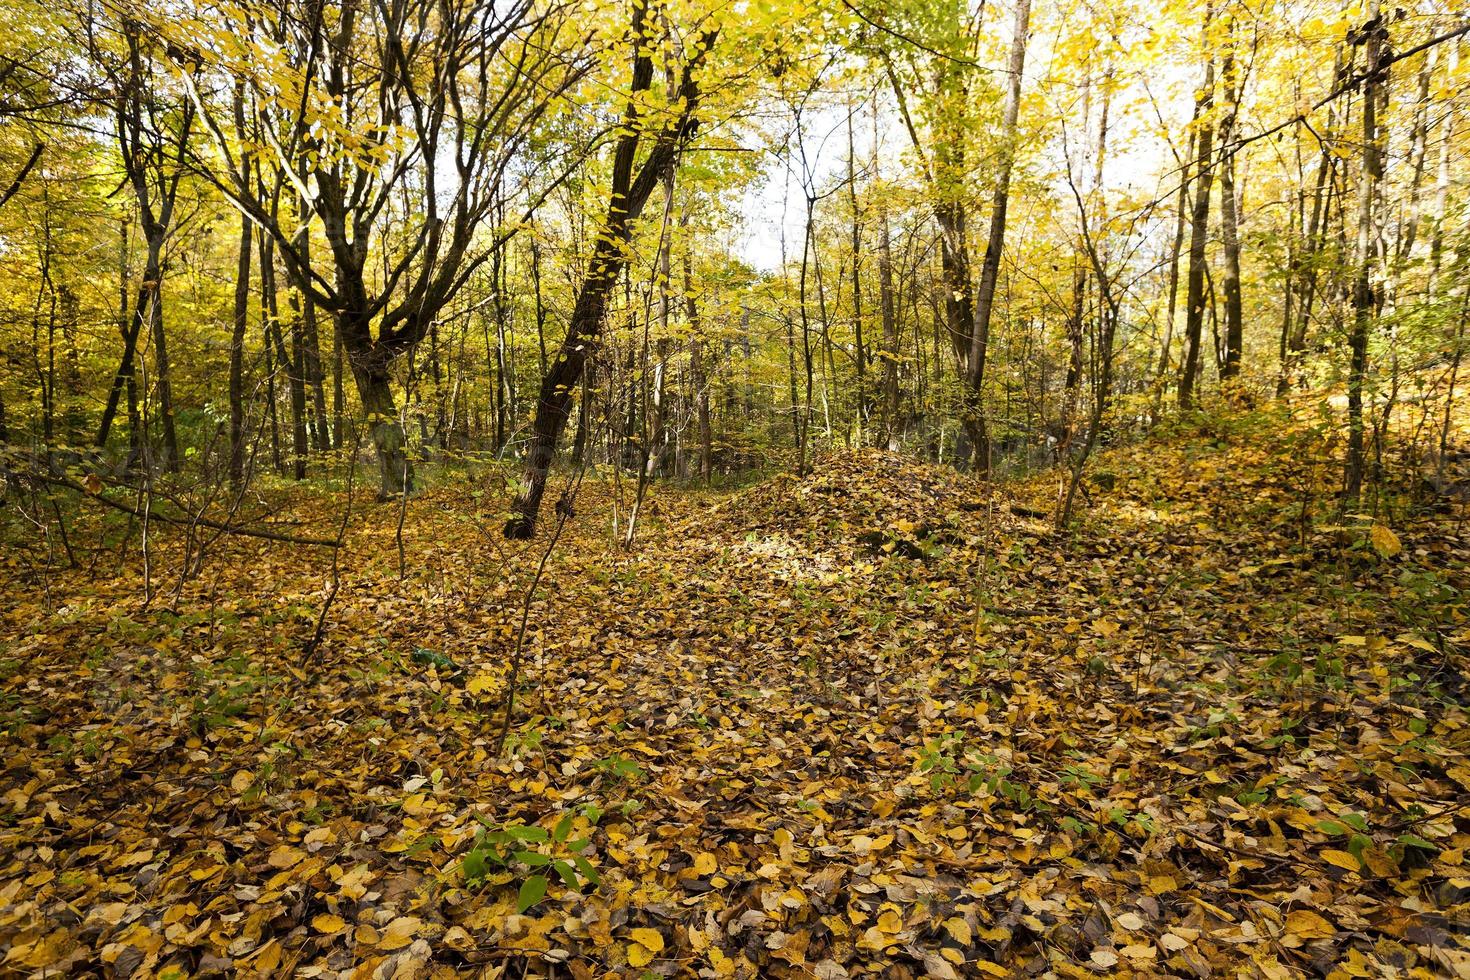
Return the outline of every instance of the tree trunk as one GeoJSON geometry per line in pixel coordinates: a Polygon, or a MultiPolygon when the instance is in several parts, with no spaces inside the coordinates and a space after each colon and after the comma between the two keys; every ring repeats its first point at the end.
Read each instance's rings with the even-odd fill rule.
{"type": "Polygon", "coordinates": [[[989,469],[989,441],[981,401],[992,314],[1004,241],[1009,199],[1009,185],[1014,161],[1023,73],[1029,28],[1030,0],[1018,0],[1008,63],[1009,84],[1004,105],[1002,143],[988,237],[976,298],[975,314],[967,367],[967,380],[975,418],[974,438],[975,470],[984,474],[989,469]]]}
{"type": "Polygon", "coordinates": [[[292,415],[293,448],[292,468],[294,479],[305,480],[307,457],[309,452],[305,376],[304,328],[301,295],[293,290],[290,297],[291,308],[290,335],[290,358],[288,362],[289,391],[292,415]]]}
{"type": "Polygon", "coordinates": [[[230,451],[228,467],[231,484],[237,491],[243,486],[246,430],[245,419],[243,364],[248,322],[252,240],[252,226],[248,217],[242,216],[235,287],[229,371],[230,417],[230,451]]]}
{"type": "MultiPolygon", "coordinates": [[[[301,293],[304,352],[304,381],[309,387],[312,400],[312,434],[319,452],[331,449],[333,442],[328,426],[325,392],[325,374],[321,356],[318,310],[308,294],[301,293]]],[[[303,230],[303,256],[310,256],[309,226],[303,230]]]]}
{"type": "Polygon", "coordinates": [[[1361,492],[1366,469],[1364,438],[1363,395],[1367,375],[1369,338],[1375,310],[1372,278],[1376,264],[1376,240],[1374,224],[1374,206],[1383,168],[1380,155],[1377,115],[1379,90],[1382,83],[1380,61],[1386,31],[1380,19],[1378,0],[1369,0],[1365,24],[1359,40],[1365,47],[1361,114],[1362,126],[1362,171],[1359,183],[1357,234],[1357,269],[1352,296],[1353,318],[1349,333],[1348,418],[1349,433],[1344,492],[1347,501],[1356,501],[1361,492]]]}
{"type": "Polygon", "coordinates": [[[861,269],[861,213],[859,207],[855,166],[855,149],[853,129],[853,115],[857,109],[850,107],[848,118],[848,184],[851,212],[851,263],[854,340],[854,358],[856,370],[857,398],[857,416],[859,428],[859,445],[862,445],[862,430],[866,428],[871,410],[867,392],[866,373],[868,356],[865,348],[863,332],[861,269]]]}
{"type": "Polygon", "coordinates": [[[340,315],[333,313],[332,380],[333,393],[332,404],[332,446],[339,448],[343,445],[345,409],[345,399],[344,376],[345,372],[344,355],[341,336],[340,315]]]}
{"type": "Polygon", "coordinates": [[[279,474],[284,472],[281,445],[276,379],[277,370],[284,364],[284,347],[277,342],[278,333],[274,271],[274,259],[272,242],[261,228],[260,235],[260,306],[263,342],[265,351],[266,409],[270,427],[273,470],[279,474]]]}
{"type": "MultiPolygon", "coordinates": [[[[1336,170],[1336,157],[1333,150],[1336,127],[1336,108],[1334,103],[1328,106],[1324,137],[1321,142],[1311,210],[1305,232],[1301,259],[1302,273],[1298,279],[1298,312],[1287,343],[1287,357],[1282,369],[1283,379],[1281,386],[1283,393],[1290,386],[1292,370],[1306,348],[1306,341],[1317,291],[1319,258],[1329,218],[1332,178],[1336,170]]],[[[1347,69],[1340,47],[1334,57],[1334,84],[1341,84],[1347,69]]]]}
{"type": "Polygon", "coordinates": [[[1431,302],[1438,300],[1441,281],[1440,277],[1443,261],[1444,227],[1447,210],[1450,183],[1451,157],[1453,151],[1452,138],[1455,122],[1453,102],[1443,108],[1440,136],[1440,145],[1434,204],[1431,219],[1429,250],[1430,268],[1426,285],[1426,293],[1431,302]]]}
{"type": "MultiPolygon", "coordinates": [[[[1170,250],[1167,308],[1165,312],[1165,328],[1160,350],[1154,385],[1153,418],[1157,421],[1168,380],[1176,316],[1179,280],[1179,269],[1184,239],[1189,198],[1190,168],[1195,156],[1198,122],[1197,114],[1191,121],[1191,133],[1185,158],[1180,163],[1180,183],[1177,196],[1175,231],[1170,250]]],[[[1194,112],[1200,111],[1198,101],[1194,112]]]]}
{"type": "Polygon", "coordinates": [[[883,383],[885,445],[888,450],[896,451],[900,448],[901,434],[899,375],[900,343],[893,278],[890,231],[887,212],[879,216],[879,284],[884,350],[883,383]]]}
{"type": "Polygon", "coordinates": [[[1237,74],[1235,59],[1235,29],[1232,21],[1226,25],[1227,37],[1222,56],[1222,76],[1224,88],[1224,112],[1220,125],[1220,147],[1222,154],[1220,179],[1221,191],[1221,226],[1224,267],[1223,287],[1226,325],[1223,363],[1221,370],[1221,380],[1235,378],[1240,372],[1243,341],[1242,306],[1236,175],[1236,154],[1232,145],[1238,110],[1237,74]]]}
{"type": "MultiPolygon", "coordinates": [[[[1200,352],[1204,319],[1206,250],[1210,199],[1212,181],[1213,127],[1209,115],[1213,100],[1214,66],[1212,55],[1207,50],[1204,79],[1197,95],[1195,117],[1198,123],[1197,137],[1196,174],[1197,184],[1190,225],[1190,240],[1186,295],[1186,354],[1178,388],[1178,406],[1186,410],[1194,407],[1196,399],[1195,390],[1200,370],[1200,352]]],[[[1205,27],[1207,33],[1212,14],[1211,6],[1206,6],[1205,27]]]]}
{"type": "Polygon", "coordinates": [[[386,368],[354,362],[352,367],[380,469],[380,501],[410,493],[413,487],[413,469],[408,456],[406,437],[398,416],[389,373],[386,368]]]}
{"type": "Polygon", "coordinates": [[[380,487],[378,497],[380,501],[412,492],[414,472],[407,451],[407,440],[397,409],[392,389],[391,374],[392,352],[388,345],[374,341],[368,315],[354,311],[344,311],[338,317],[338,327],[345,359],[354,379],[366,422],[379,463],[380,487]]]}
{"type": "MultiPolygon", "coordinates": [[[[156,378],[163,446],[163,465],[167,472],[178,472],[180,459],[175,426],[171,384],[171,376],[163,314],[161,285],[162,271],[161,261],[155,261],[152,270],[145,270],[145,277],[151,277],[154,284],[151,291],[148,315],[154,349],[156,378]]],[[[149,247],[150,257],[156,253],[161,257],[163,242],[160,237],[156,249],[151,242],[149,247]]]]}
{"type": "Polygon", "coordinates": [[[1076,427],[1076,413],[1084,367],[1084,354],[1086,299],[1088,276],[1084,266],[1079,262],[1073,271],[1072,284],[1072,305],[1066,320],[1069,353],[1063,388],[1063,403],[1061,409],[1061,431],[1056,450],[1059,458],[1069,452],[1076,427]]]}
{"type": "MultiPolygon", "coordinates": [[[[122,395],[126,391],[129,395],[130,422],[135,420],[133,385],[133,364],[141,321],[136,315],[130,318],[128,312],[128,298],[130,274],[128,258],[128,221],[124,218],[120,224],[118,261],[119,283],[119,310],[118,329],[124,344],[122,356],[112,382],[100,421],[95,443],[99,449],[106,446],[122,395]]],[[[140,288],[140,306],[144,296],[140,288]]]]}
{"type": "Polygon", "coordinates": [[[675,165],[679,151],[693,134],[700,90],[695,76],[715,38],[710,32],[701,37],[690,60],[685,64],[677,92],[682,108],[678,119],[661,131],[643,164],[634,177],[635,156],[640,142],[637,123],[639,98],[650,86],[653,68],[644,26],[645,6],[640,2],[633,6],[632,34],[636,41],[629,101],[625,109],[625,125],[614,154],[608,212],[595,242],[588,273],[577,296],[566,335],[554,363],[543,378],[532,426],[530,447],[524,477],[525,490],[512,502],[512,516],[503,529],[506,538],[529,539],[533,534],[558,442],[569,417],[573,394],[583,376],[588,359],[599,344],[609,297],[628,260],[627,244],[632,225],[667,170],[675,165]]]}

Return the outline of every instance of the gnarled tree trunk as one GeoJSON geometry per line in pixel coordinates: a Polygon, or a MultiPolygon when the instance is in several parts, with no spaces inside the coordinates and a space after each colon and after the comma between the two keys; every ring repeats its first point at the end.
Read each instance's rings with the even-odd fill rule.
{"type": "Polygon", "coordinates": [[[531,441],[523,480],[525,489],[512,502],[512,516],[503,529],[506,537],[520,540],[532,537],[559,439],[570,416],[573,393],[580,383],[589,358],[599,344],[609,298],[628,261],[627,242],[631,234],[631,223],[640,215],[653,190],[676,163],[679,150],[693,134],[700,93],[696,75],[716,37],[711,33],[704,34],[683,70],[675,101],[683,106],[679,116],[659,133],[647,158],[634,177],[635,156],[640,141],[637,127],[639,95],[649,89],[653,68],[644,25],[645,5],[639,1],[633,6],[633,36],[638,39],[624,130],[615,149],[608,212],[596,240],[587,276],[580,289],[561,348],[542,382],[531,432],[531,441]]]}

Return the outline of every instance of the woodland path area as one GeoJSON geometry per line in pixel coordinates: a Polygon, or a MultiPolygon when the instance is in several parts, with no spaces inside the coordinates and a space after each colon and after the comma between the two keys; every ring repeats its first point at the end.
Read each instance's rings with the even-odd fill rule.
{"type": "MultiPolygon", "coordinates": [[[[547,538],[508,548],[475,486],[440,486],[410,500],[405,528],[406,578],[397,580],[396,506],[370,506],[356,522],[322,646],[305,657],[331,561],[318,550],[236,539],[209,557],[200,577],[140,608],[140,562],[39,575],[41,553],[5,555],[0,872],[0,972],[8,975],[589,976],[1420,976],[1470,973],[1470,820],[1465,665],[1470,539],[1463,503],[1379,521],[1299,519],[1335,471],[1309,428],[1246,415],[1100,454],[1083,525],[1060,537],[1045,516],[1058,491],[1055,474],[990,489],[950,471],[875,451],[821,458],[812,477],[780,476],[736,494],[661,489],[631,553],[607,543],[608,485],[589,476],[531,607],[520,703],[504,754],[496,749],[521,600],[547,538]]],[[[305,488],[279,502],[328,534],[342,502],[305,488]]],[[[169,535],[160,531],[154,574],[167,576],[169,535]]]]}

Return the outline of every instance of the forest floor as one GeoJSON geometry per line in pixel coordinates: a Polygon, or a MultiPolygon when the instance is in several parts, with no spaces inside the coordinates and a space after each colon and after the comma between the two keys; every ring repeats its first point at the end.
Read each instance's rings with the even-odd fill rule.
{"type": "MultiPolygon", "coordinates": [[[[1305,422],[1243,415],[1101,455],[1077,530],[1054,534],[1055,474],[995,487],[881,452],[827,456],[808,479],[781,476],[740,492],[657,491],[631,551],[609,542],[610,487],[588,477],[530,608],[524,672],[509,742],[498,749],[507,673],[525,594],[550,534],[512,549],[496,535],[503,494],[444,484],[409,501],[400,581],[396,507],[358,502],[322,647],[305,655],[332,566],[324,550],[236,539],[218,543],[196,578],[178,586],[177,531],[153,541],[147,606],[136,534],[125,559],[81,549],[98,535],[82,521],[71,532],[86,570],[66,570],[35,541],[5,551],[0,619],[0,975],[598,976],[1470,976],[1470,688],[1470,532],[1464,504],[1336,517],[1325,440],[1305,422]]],[[[330,538],[345,497],[316,488],[269,496],[330,538]]]]}

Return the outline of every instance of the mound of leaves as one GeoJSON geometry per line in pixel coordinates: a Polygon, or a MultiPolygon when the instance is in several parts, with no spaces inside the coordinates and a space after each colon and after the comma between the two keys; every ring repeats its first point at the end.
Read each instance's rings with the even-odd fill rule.
{"type": "Polygon", "coordinates": [[[979,483],[949,468],[929,464],[900,453],[868,449],[819,455],[807,475],[780,474],[721,503],[697,519],[704,532],[822,536],[829,546],[847,546],[877,555],[890,554],[917,559],[933,557],[939,547],[960,541],[961,514],[986,508],[979,483]]]}

